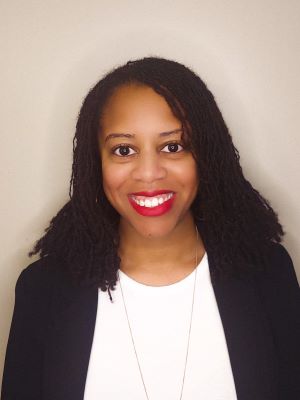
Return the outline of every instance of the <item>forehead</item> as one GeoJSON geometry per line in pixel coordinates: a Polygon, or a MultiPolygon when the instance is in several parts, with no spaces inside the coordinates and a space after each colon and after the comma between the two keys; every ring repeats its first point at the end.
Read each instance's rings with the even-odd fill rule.
{"type": "Polygon", "coordinates": [[[108,99],[103,109],[110,108],[123,108],[127,106],[134,105],[135,102],[149,105],[154,102],[166,103],[165,99],[155,91],[152,87],[137,83],[130,83],[119,86],[115,89],[112,94],[108,99]]]}
{"type": "Polygon", "coordinates": [[[102,129],[105,131],[111,127],[128,124],[133,125],[148,124],[153,125],[154,123],[164,125],[170,123],[179,123],[178,119],[176,118],[164,97],[155,92],[151,87],[142,85],[131,84],[129,85],[124,85],[116,89],[105,105],[102,112],[100,124],[102,129]]]}

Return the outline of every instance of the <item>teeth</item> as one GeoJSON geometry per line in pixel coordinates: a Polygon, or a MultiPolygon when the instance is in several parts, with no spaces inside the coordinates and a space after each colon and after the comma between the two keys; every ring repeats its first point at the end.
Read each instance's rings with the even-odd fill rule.
{"type": "Polygon", "coordinates": [[[173,197],[173,193],[168,193],[170,194],[164,194],[154,197],[133,196],[131,196],[132,198],[138,205],[143,206],[148,208],[152,208],[157,206],[163,203],[173,197]]]}
{"type": "Polygon", "coordinates": [[[152,201],[152,205],[151,203],[152,207],[158,206],[157,205],[159,204],[158,199],[159,198],[154,198],[152,201]]]}
{"type": "Polygon", "coordinates": [[[152,205],[152,204],[151,200],[147,200],[149,199],[145,200],[145,206],[147,207],[151,207],[152,205]]]}

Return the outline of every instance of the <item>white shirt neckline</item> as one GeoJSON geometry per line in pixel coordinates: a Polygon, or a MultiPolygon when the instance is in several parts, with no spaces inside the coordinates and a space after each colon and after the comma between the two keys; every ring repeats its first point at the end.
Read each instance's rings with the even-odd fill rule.
{"type": "Polygon", "coordinates": [[[119,275],[121,282],[125,282],[126,286],[138,291],[147,292],[154,292],[158,293],[163,292],[165,293],[166,291],[170,292],[178,290],[180,286],[184,287],[190,284],[190,282],[193,278],[197,269],[197,276],[204,271],[204,266],[207,265],[207,253],[205,252],[203,256],[194,270],[182,279],[178,281],[168,285],[164,285],[154,286],[145,284],[137,281],[129,276],[121,270],[119,270],[119,275]]]}

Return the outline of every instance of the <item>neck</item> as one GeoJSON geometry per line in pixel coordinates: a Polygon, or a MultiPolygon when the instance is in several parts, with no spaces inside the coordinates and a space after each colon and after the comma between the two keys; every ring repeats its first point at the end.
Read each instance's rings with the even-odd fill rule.
{"type": "Polygon", "coordinates": [[[140,282],[145,282],[148,284],[163,284],[175,282],[183,278],[193,271],[196,266],[196,248],[197,250],[197,262],[199,263],[205,252],[202,240],[199,233],[197,239],[196,228],[192,217],[190,215],[185,222],[180,224],[167,235],[158,237],[149,234],[141,235],[130,225],[125,224],[121,221],[119,229],[120,233],[120,238],[119,255],[121,259],[120,269],[127,274],[140,282]]]}

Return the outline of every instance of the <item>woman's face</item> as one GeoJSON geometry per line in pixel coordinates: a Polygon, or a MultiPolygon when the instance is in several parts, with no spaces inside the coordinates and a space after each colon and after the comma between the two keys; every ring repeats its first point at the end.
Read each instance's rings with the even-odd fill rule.
{"type": "Polygon", "coordinates": [[[122,228],[133,229],[144,237],[163,237],[175,229],[178,224],[184,224],[191,215],[190,207],[197,193],[198,181],[196,163],[190,151],[183,147],[182,134],[182,124],[173,114],[165,99],[148,86],[135,85],[131,84],[119,87],[108,101],[103,111],[100,123],[99,145],[102,164],[104,190],[108,200],[121,217],[122,228]]]}

